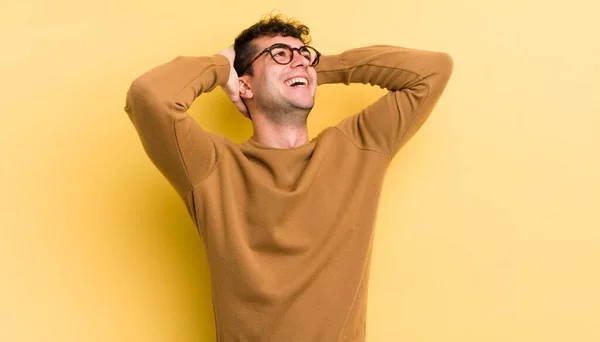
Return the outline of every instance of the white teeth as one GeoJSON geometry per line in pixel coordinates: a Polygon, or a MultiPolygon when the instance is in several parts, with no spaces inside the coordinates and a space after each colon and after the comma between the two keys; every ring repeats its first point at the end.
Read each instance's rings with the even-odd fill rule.
{"type": "Polygon", "coordinates": [[[295,83],[301,83],[300,87],[305,87],[308,83],[307,79],[303,77],[298,77],[290,79],[284,83],[288,86],[290,86],[295,83]]]}

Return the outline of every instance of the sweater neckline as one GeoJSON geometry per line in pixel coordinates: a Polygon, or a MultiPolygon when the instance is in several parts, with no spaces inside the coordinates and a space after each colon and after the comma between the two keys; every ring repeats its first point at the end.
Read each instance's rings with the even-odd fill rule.
{"type": "Polygon", "coordinates": [[[242,143],[242,146],[247,146],[252,147],[263,150],[280,151],[301,151],[309,149],[313,149],[311,148],[314,147],[314,139],[310,140],[306,143],[302,145],[296,147],[288,148],[279,148],[267,146],[259,143],[251,138],[242,143]]]}

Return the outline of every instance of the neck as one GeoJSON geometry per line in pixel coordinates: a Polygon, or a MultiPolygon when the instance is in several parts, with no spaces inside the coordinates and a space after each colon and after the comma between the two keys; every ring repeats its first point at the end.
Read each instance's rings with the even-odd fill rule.
{"type": "Polygon", "coordinates": [[[252,112],[252,119],[254,130],[254,134],[250,139],[262,145],[274,148],[286,149],[301,146],[308,142],[308,132],[306,122],[307,113],[289,113],[285,115],[277,115],[276,118],[287,118],[285,119],[275,120],[270,116],[260,113],[252,112]]]}

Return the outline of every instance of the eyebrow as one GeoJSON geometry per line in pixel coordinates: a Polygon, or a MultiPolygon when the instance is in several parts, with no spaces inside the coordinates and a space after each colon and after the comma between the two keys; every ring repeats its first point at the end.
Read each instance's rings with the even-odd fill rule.
{"type": "Polygon", "coordinates": [[[290,44],[282,43],[274,43],[262,49],[263,51],[265,48],[269,48],[277,45],[282,45],[287,46],[293,48],[297,48],[306,47],[305,43],[304,45],[297,46],[297,47],[289,45],[290,44]]]}

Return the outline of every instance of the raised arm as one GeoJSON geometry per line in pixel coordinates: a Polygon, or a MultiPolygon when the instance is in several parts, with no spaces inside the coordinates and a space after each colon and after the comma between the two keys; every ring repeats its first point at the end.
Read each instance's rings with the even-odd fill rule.
{"type": "Polygon", "coordinates": [[[150,159],[182,197],[189,203],[190,199],[185,198],[192,187],[206,178],[215,167],[223,145],[223,137],[204,131],[199,125],[186,111],[200,94],[211,91],[217,86],[227,85],[231,66],[228,58],[221,54],[211,56],[199,57],[178,57],[146,72],[133,81],[127,93],[125,109],[137,131],[146,152],[150,159]]]}
{"type": "Polygon", "coordinates": [[[348,84],[357,83],[376,85],[389,90],[389,92],[359,113],[343,120],[337,127],[359,148],[375,150],[393,156],[407,140],[411,138],[427,119],[441,95],[452,73],[453,61],[447,53],[418,50],[386,45],[376,45],[349,50],[337,55],[322,56],[321,61],[317,68],[319,84],[338,83],[348,84]]]}

